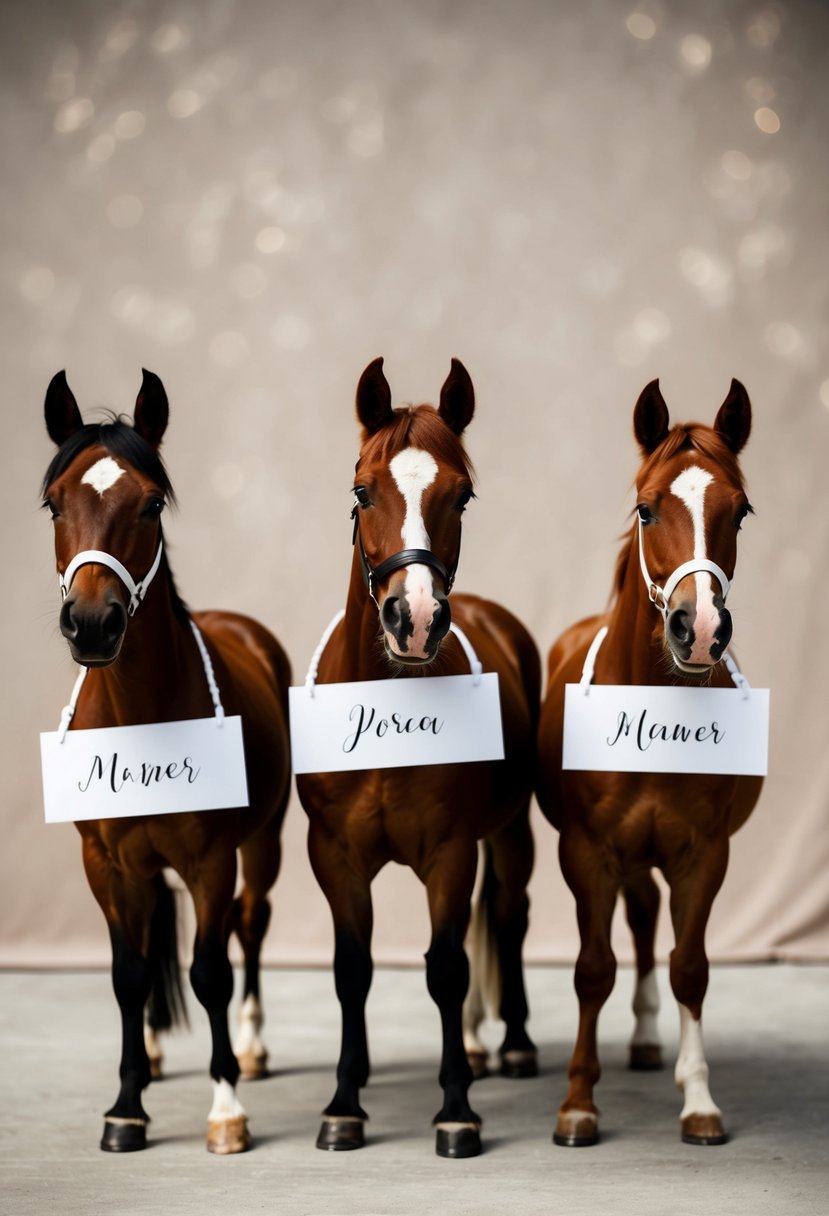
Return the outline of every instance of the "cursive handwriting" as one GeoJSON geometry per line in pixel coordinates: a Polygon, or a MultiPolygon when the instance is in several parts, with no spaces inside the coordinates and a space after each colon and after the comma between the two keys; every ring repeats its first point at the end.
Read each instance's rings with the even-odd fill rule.
{"type": "Polygon", "coordinates": [[[78,787],[81,793],[86,793],[95,782],[103,782],[109,785],[113,793],[119,793],[127,784],[140,784],[146,787],[165,781],[171,781],[184,777],[189,784],[194,783],[201,770],[195,767],[191,757],[187,756],[180,762],[170,762],[166,766],[144,762],[140,767],[133,770],[125,765],[119,765],[117,751],[106,762],[99,754],[94,756],[90,770],[85,782],[78,782],[78,787]]]}
{"type": "Polygon", "coordinates": [[[712,740],[714,745],[720,744],[726,733],[714,720],[709,725],[689,726],[678,722],[672,726],[657,722],[648,723],[647,718],[648,710],[644,709],[639,716],[638,721],[623,711],[619,712],[615,737],[606,739],[609,746],[613,747],[623,735],[626,739],[633,734],[638,750],[645,752],[656,742],[690,742],[702,743],[712,740]]]}
{"type": "Polygon", "coordinates": [[[370,732],[382,739],[389,731],[398,734],[411,734],[417,732],[431,733],[436,736],[443,727],[445,721],[429,716],[418,718],[404,718],[401,714],[394,712],[387,718],[376,719],[376,711],[374,707],[370,707],[357,703],[352,708],[349,714],[349,722],[356,722],[355,730],[343,741],[342,750],[346,753],[353,752],[364,735],[370,732]]]}

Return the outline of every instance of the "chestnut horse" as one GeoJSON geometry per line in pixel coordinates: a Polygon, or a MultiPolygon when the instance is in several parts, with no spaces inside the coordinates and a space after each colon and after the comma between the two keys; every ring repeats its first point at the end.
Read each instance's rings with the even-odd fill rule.
{"type": "Polygon", "coordinates": [[[472,471],[460,438],[474,412],[474,390],[464,366],[454,359],[437,408],[427,405],[394,409],[380,358],[368,365],[358,384],[356,404],[363,437],[354,483],[355,549],[344,616],[326,643],[318,667],[319,681],[326,683],[469,673],[469,662],[449,622],[459,622],[487,672],[498,672],[506,758],[499,761],[299,775],[298,790],[309,819],[309,850],[312,867],[331,907],[335,933],[334,981],[342,1010],[342,1040],[335,1095],[326,1109],[317,1145],[324,1150],[354,1149],[363,1145],[365,1113],[358,1094],[370,1075],[364,1008],[371,980],[372,880],[390,860],[410,867],[426,886],[432,936],[426,958],[427,989],[440,1010],[443,1044],[439,1078],[444,1101],[436,1117],[436,1152],[443,1157],[468,1157],[481,1153],[480,1118],[470,1107],[468,1093],[473,1074],[463,1045],[462,1010],[469,983],[469,967],[464,948],[480,840],[485,839],[481,927],[490,929],[491,957],[501,968],[500,1016],[507,1025],[500,1053],[506,1075],[534,1075],[537,1055],[525,1029],[527,1009],[520,958],[528,911],[526,888],[532,868],[533,847],[528,818],[540,689],[540,663],[534,643],[522,625],[503,608],[473,596],[449,596],[459,556],[462,512],[472,496],[472,471]]]}
{"type": "Polygon", "coordinates": [[[558,1145],[583,1146],[598,1141],[598,1113],[592,1093],[600,1074],[597,1047],[597,1017],[613,986],[616,964],[609,937],[617,894],[622,891],[636,951],[637,981],[633,1007],[637,1019],[630,1054],[631,1068],[653,1068],[662,1065],[656,1022],[658,1003],[654,969],[654,940],[660,896],[650,870],[658,866],[668,882],[675,943],[670,959],[670,984],[680,1007],[681,1039],[675,1077],[685,1096],[680,1122],[684,1142],[708,1145],[725,1142],[721,1114],[710,1096],[700,1019],[709,974],[704,938],[712,903],[726,872],[730,836],[746,821],[759,796],[761,779],[755,777],[564,771],[561,766],[565,684],[577,682],[593,660],[595,681],[614,685],[731,684],[726,650],[733,629],[725,601],[736,562],[737,532],[750,508],[737,458],[751,431],[751,407],[744,387],[735,380],[711,428],[697,423],[669,427],[669,414],[656,380],[644,389],[634,410],[634,431],[645,459],[636,479],[637,517],[618,558],[614,601],[608,613],[578,623],[561,636],[550,651],[547,692],[540,723],[538,797],[545,815],[559,831],[561,868],[576,901],[581,947],[574,974],[580,1012],[578,1035],[569,1071],[569,1091],[559,1113],[554,1139],[558,1145]],[[594,640],[604,626],[607,632],[596,653],[594,640]]]}
{"type": "Polygon", "coordinates": [[[170,1026],[181,1000],[172,891],[166,885],[161,867],[176,869],[193,897],[197,929],[190,977],[195,994],[208,1013],[212,1037],[213,1106],[208,1117],[208,1150],[218,1153],[242,1152],[250,1145],[245,1114],[234,1089],[241,1070],[228,1035],[227,1012],[234,984],[226,946],[231,928],[238,934],[245,960],[245,994],[237,1053],[247,1076],[264,1074],[266,1053],[260,1039],[259,955],[270,912],[268,895],[280,865],[280,828],[291,784],[287,721],[288,661],[276,640],[257,622],[225,611],[190,614],[176,591],[163,544],[161,513],[174,494],[158,450],[168,419],[168,402],[161,380],[145,370],[131,426],[122,421],[85,425],[62,371],[50,383],[45,402],[46,429],[59,448],[44,478],[44,504],[54,520],[56,559],[64,597],[59,624],[74,660],[87,670],[69,728],[100,728],[213,716],[214,708],[206,672],[211,667],[225,711],[242,717],[250,806],[223,810],[78,822],[87,881],[107,920],[112,946],[112,980],[122,1019],[121,1089],[105,1120],[101,1149],[129,1151],[145,1148],[147,1118],[140,1094],[161,1067],[155,1031],[170,1026]],[[238,847],[245,885],[234,901],[238,847]],[[149,1027],[145,1043],[144,1010],[149,1001],[149,1027]],[[209,664],[200,658],[200,644],[206,646],[209,664]]]}

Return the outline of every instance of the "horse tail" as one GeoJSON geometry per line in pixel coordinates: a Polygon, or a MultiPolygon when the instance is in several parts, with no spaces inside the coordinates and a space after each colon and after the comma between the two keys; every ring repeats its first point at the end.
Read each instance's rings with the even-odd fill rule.
{"type": "Polygon", "coordinates": [[[479,844],[478,877],[465,944],[470,967],[470,981],[468,995],[464,1005],[463,1018],[465,1048],[474,1072],[479,1075],[486,1069],[486,1051],[478,1038],[477,1030],[487,1014],[497,1020],[500,1015],[502,985],[494,917],[494,905],[496,885],[491,844],[483,840],[479,844]]]}
{"type": "Polygon", "coordinates": [[[161,872],[155,877],[156,903],[151,919],[149,930],[148,961],[151,969],[152,983],[148,1011],[148,1023],[154,1031],[170,1029],[175,1026],[188,1023],[186,1007],[178,956],[176,895],[161,872]]]}

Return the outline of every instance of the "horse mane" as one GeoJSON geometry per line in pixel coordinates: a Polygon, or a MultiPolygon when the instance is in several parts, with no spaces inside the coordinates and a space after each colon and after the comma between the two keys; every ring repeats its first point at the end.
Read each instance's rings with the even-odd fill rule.
{"type": "Polygon", "coordinates": [[[474,480],[474,469],[461,440],[442,419],[436,409],[430,405],[424,404],[416,406],[405,406],[394,410],[392,420],[373,435],[365,438],[360,454],[360,460],[375,460],[387,462],[395,455],[406,447],[416,447],[430,452],[434,457],[474,480]]]}
{"type": "MultiPolygon", "coordinates": [[[[98,444],[113,456],[121,458],[157,484],[171,504],[175,505],[176,498],[172,483],[159,453],[121,417],[111,414],[108,421],[85,424],[60,446],[49,465],[43,479],[41,493],[45,494],[50,484],[64,473],[80,453],[98,444]]],[[[161,568],[167,576],[173,612],[178,621],[187,622],[190,617],[189,609],[177,590],[174,578],[167,559],[167,547],[164,543],[161,568]]],[[[163,544],[163,527],[160,536],[163,544]]]]}
{"type": "MultiPolygon", "coordinates": [[[[697,451],[723,467],[726,476],[743,490],[744,478],[736,456],[715,429],[700,423],[687,423],[674,426],[659,446],[645,458],[636,478],[635,486],[645,483],[660,465],[683,451],[697,451]]],[[[624,586],[628,561],[628,556],[637,525],[635,520],[622,539],[622,545],[616,560],[612,597],[614,601],[619,597],[624,586]]]]}

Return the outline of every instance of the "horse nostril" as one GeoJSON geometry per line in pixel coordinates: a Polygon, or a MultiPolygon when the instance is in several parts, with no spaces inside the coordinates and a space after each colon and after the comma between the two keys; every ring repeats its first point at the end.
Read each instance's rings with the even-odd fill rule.
{"type": "Polygon", "coordinates": [[[68,640],[73,641],[77,638],[79,630],[79,626],[72,613],[73,603],[69,600],[65,600],[61,608],[59,619],[59,625],[62,635],[68,640]]]}
{"type": "Polygon", "coordinates": [[[720,622],[715,635],[715,639],[710,651],[712,658],[719,660],[731,640],[733,629],[731,614],[726,608],[720,609],[720,622]]]}
{"type": "Polygon", "coordinates": [[[693,639],[693,634],[690,614],[684,607],[679,607],[671,612],[668,617],[667,626],[671,638],[680,646],[687,646],[693,639]]]}
{"type": "Polygon", "coordinates": [[[384,600],[380,610],[380,618],[384,629],[396,637],[400,634],[403,620],[400,598],[389,594],[384,600]]]}
{"type": "Polygon", "coordinates": [[[119,601],[114,601],[109,605],[101,626],[103,636],[107,641],[114,642],[122,635],[126,628],[127,618],[125,609],[119,601]]]}
{"type": "Polygon", "coordinates": [[[430,634],[436,641],[442,639],[448,631],[451,623],[451,609],[448,598],[440,594],[437,596],[438,608],[434,614],[430,634]]]}

